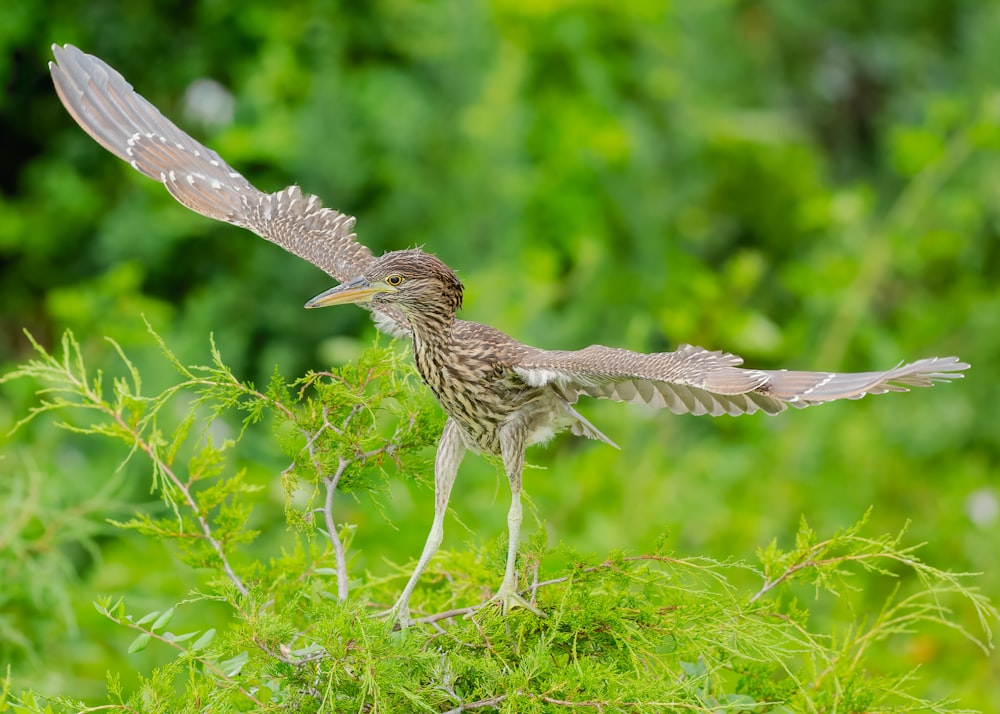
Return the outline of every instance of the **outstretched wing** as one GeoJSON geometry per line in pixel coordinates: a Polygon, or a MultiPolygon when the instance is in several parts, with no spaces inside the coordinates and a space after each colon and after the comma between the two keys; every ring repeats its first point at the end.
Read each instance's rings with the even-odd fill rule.
{"type": "Polygon", "coordinates": [[[577,351],[549,351],[525,346],[512,367],[527,383],[538,386],[552,384],[577,394],[666,408],[675,413],[708,414],[712,416],[750,414],[759,410],[773,415],[791,406],[800,408],[839,399],[857,399],[867,395],[931,386],[933,382],[957,378],[970,366],[954,357],[924,359],[880,372],[842,373],[744,369],[741,357],[685,344],[673,352],[646,354],[596,345],[577,351]]]}
{"type": "MultiPolygon", "coordinates": [[[[145,175],[164,184],[170,193],[183,205],[199,214],[245,228],[310,262],[341,282],[362,274],[374,258],[368,248],[357,241],[353,229],[356,218],[322,206],[318,198],[292,186],[268,195],[258,190],[214,152],[181,130],[131,87],[122,75],[98,58],[69,45],[52,47],[57,61],[49,66],[58,96],[74,120],[101,145],[145,175]]],[[[405,316],[390,307],[375,318],[377,323],[391,331],[408,331],[405,316]]]]}

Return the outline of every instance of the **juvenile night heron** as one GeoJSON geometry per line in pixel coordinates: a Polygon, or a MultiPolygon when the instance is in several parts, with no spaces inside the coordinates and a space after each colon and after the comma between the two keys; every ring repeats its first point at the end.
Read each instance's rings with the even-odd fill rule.
{"type": "Polygon", "coordinates": [[[685,344],[673,352],[643,354],[597,345],[576,351],[550,351],[521,344],[494,328],[455,318],[463,297],[463,284],[439,258],[419,250],[394,251],[377,258],[355,238],[353,217],[321,206],[318,199],[293,186],[268,195],[259,191],[215,153],[177,128],[104,62],[69,45],[53,48],[57,63],[49,64],[58,95],[69,113],[98,143],[142,173],[163,184],[180,203],[199,214],[240,226],[311,262],[341,283],[306,303],[307,308],[354,302],[370,310],[379,330],[411,339],[417,369],[448,415],[435,458],[435,511],[433,524],[415,570],[390,613],[404,624],[409,620],[409,601],[420,575],[441,543],[445,511],[459,465],[467,450],[501,457],[512,490],[505,576],[495,597],[506,611],[513,605],[531,606],[516,592],[515,564],[522,516],[520,495],[525,448],[563,430],[614,444],[572,407],[581,395],[644,404],[697,415],[777,414],[785,409],[933,385],[933,381],[958,378],[969,365],[954,357],[924,359],[883,371],[847,373],[744,369],[740,357],[685,344]]]}

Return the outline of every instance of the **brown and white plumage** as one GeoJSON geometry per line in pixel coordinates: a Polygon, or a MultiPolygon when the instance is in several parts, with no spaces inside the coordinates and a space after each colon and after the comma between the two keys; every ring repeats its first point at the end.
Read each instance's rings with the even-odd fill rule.
{"type": "MultiPolygon", "coordinates": [[[[243,227],[313,264],[340,282],[358,275],[374,259],[370,250],[355,239],[355,217],[322,206],[317,196],[305,194],[296,185],[268,194],[257,189],[217,154],[181,130],[131,87],[122,75],[98,58],[84,53],[73,45],[53,46],[56,62],[49,65],[58,96],[73,119],[104,148],[125,161],[142,174],[162,183],[182,205],[204,216],[243,227]]],[[[399,322],[402,318],[392,309],[388,314],[375,316],[381,324],[399,322]]],[[[396,333],[406,332],[405,321],[386,325],[386,331],[396,333]]]]}
{"type": "Polygon", "coordinates": [[[740,357],[719,351],[710,351],[690,345],[682,345],[674,352],[649,354],[596,345],[577,351],[552,351],[527,347],[514,370],[528,382],[536,385],[555,384],[572,388],[582,395],[665,408],[677,414],[686,413],[711,416],[752,414],[759,410],[774,415],[790,406],[801,408],[841,399],[858,399],[869,394],[880,394],[892,391],[909,391],[909,387],[929,387],[936,381],[962,377],[955,372],[969,367],[954,357],[924,359],[910,364],[901,363],[888,371],[848,373],[744,369],[740,357]]]}
{"type": "Polygon", "coordinates": [[[563,430],[613,443],[572,407],[581,396],[645,404],[698,415],[776,414],[789,406],[800,407],[918,387],[956,378],[969,366],[954,357],[924,359],[880,372],[846,373],[746,369],[738,356],[684,344],[674,352],[646,354],[596,345],[577,351],[546,350],[521,344],[493,327],[456,319],[464,288],[454,272],[434,256],[418,250],[395,251],[376,259],[355,237],[353,217],[325,207],[295,186],[268,195],[258,190],[214,152],[185,134],[131,88],[121,75],[97,58],[68,45],[53,48],[57,62],[49,65],[58,95],[73,118],[100,144],[147,176],[163,183],[178,202],[203,215],[244,227],[312,263],[342,283],[310,301],[307,308],[351,302],[371,309],[380,330],[411,337],[416,366],[449,417],[442,435],[435,464],[436,502],[434,523],[415,572],[391,612],[405,624],[409,599],[421,572],[441,542],[444,513],[459,464],[467,449],[501,456],[511,484],[512,502],[508,517],[510,534],[507,568],[498,596],[504,606],[524,604],[515,589],[514,566],[521,518],[520,489],[525,447],[563,430]]]}

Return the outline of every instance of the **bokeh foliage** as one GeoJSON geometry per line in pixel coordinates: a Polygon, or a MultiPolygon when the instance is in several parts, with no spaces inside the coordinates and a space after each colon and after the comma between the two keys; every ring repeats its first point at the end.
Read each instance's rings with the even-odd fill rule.
{"type": "MultiPolygon", "coordinates": [[[[999,4],[993,0],[807,3],[796,0],[677,2],[259,2],[54,2],[0,4],[3,162],[0,177],[0,357],[5,371],[30,353],[22,326],[51,346],[71,326],[90,362],[116,368],[106,335],[125,347],[154,391],[170,384],[140,316],[145,315],[186,364],[203,360],[210,332],[238,377],[266,384],[277,363],[286,376],[349,361],[371,342],[371,328],[361,310],[302,311],[301,303],[330,284],[318,270],[236,229],[194,216],[91,141],[61,110],[45,71],[51,42],[71,42],[107,60],[162,109],[268,191],[293,183],[358,217],[359,235],[375,251],[422,244],[458,270],[468,288],[464,317],[489,323],[539,347],[570,348],[594,342],[653,351],[688,342],[740,352],[753,366],[868,369],[931,354],[958,354],[974,365],[965,381],[918,394],[894,395],[770,418],[698,420],[604,404],[583,406],[624,451],[566,438],[531,453],[525,488],[550,539],[584,552],[647,551],[664,530],[682,554],[743,559],[775,538],[790,547],[802,514],[822,533],[848,526],[873,506],[868,528],[894,534],[906,523],[926,562],[954,571],[981,571],[984,591],[1000,593],[996,405],[1000,322],[998,207],[1000,127],[999,4]],[[205,76],[232,93],[233,117],[195,112],[184,92],[205,76]]],[[[24,683],[83,696],[101,695],[105,670],[149,667],[157,655],[126,656],[128,641],[105,641],[106,625],[89,604],[97,593],[128,593],[139,610],[167,608],[199,580],[168,552],[105,524],[149,500],[147,472],[99,443],[71,438],[41,419],[7,438],[0,457],[6,523],[30,513],[24,540],[12,544],[0,607],[3,656],[24,683]]],[[[998,664],[947,632],[930,629],[901,645],[882,643],[886,675],[919,669],[922,691],[976,708],[1000,699],[998,664]]],[[[417,553],[431,510],[428,490],[393,480],[388,500],[359,499],[343,517],[358,527],[352,546],[358,568],[381,572],[417,553]]],[[[501,543],[506,485],[483,459],[466,459],[445,543],[501,543]]],[[[280,462],[263,449],[242,464],[272,498],[251,525],[271,547],[285,536],[280,462]]],[[[4,385],[0,427],[4,434],[32,403],[29,385],[4,385]]],[[[884,582],[857,577],[863,600],[878,609],[887,596],[884,582]]],[[[827,603],[812,617],[839,617],[827,603]]]]}

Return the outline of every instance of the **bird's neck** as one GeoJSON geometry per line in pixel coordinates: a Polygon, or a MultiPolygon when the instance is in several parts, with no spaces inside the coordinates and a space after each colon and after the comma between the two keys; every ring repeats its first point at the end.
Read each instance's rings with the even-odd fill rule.
{"type": "Polygon", "coordinates": [[[412,334],[412,348],[415,365],[423,381],[441,398],[443,387],[442,383],[445,367],[445,363],[452,352],[451,346],[452,334],[455,318],[432,320],[410,317],[409,318],[412,334]]]}
{"type": "Polygon", "coordinates": [[[415,348],[428,347],[436,347],[444,345],[450,342],[455,321],[455,313],[424,313],[416,314],[408,313],[407,316],[410,323],[415,348]]]}

